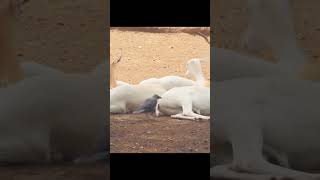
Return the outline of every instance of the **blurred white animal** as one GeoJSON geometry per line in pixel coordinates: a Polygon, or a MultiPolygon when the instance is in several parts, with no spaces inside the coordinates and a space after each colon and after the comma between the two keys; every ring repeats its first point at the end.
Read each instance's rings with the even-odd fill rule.
{"type": "Polygon", "coordinates": [[[110,90],[110,113],[127,113],[132,112],[136,110],[141,106],[142,106],[145,101],[146,100],[154,95],[158,95],[160,96],[167,91],[162,86],[155,84],[150,84],[142,85],[144,84],[139,84],[137,85],[124,85],[116,87],[110,90]]]}
{"type": "Polygon", "coordinates": [[[95,75],[90,73],[83,75],[66,75],[68,74],[54,76],[50,75],[33,76],[18,82],[6,88],[0,88],[0,96],[2,100],[0,103],[1,110],[0,115],[0,164],[23,163],[48,163],[58,161],[71,161],[89,155],[107,151],[107,142],[108,127],[105,108],[106,104],[106,94],[103,88],[104,82],[95,75]]]}
{"type": "Polygon", "coordinates": [[[260,50],[267,47],[272,49],[273,54],[278,61],[283,70],[292,73],[302,72],[301,68],[305,62],[304,53],[298,44],[294,27],[292,5],[289,0],[248,0],[249,16],[248,29],[244,37],[244,46],[246,46],[252,50],[260,50]]]}
{"type": "Polygon", "coordinates": [[[215,83],[214,90],[216,95],[214,100],[215,108],[214,110],[215,118],[212,125],[214,127],[213,136],[215,147],[228,143],[232,144],[233,161],[228,164],[218,166],[214,166],[211,170],[211,175],[215,177],[223,175],[226,177],[232,177],[236,174],[245,178],[256,175],[256,179],[259,175],[293,177],[302,176],[302,179],[313,177],[320,180],[320,175],[301,172],[304,171],[319,170],[320,158],[317,157],[320,150],[320,144],[314,141],[320,137],[319,132],[320,126],[318,109],[319,103],[317,95],[320,90],[320,84],[310,81],[296,80],[277,77],[273,78],[269,78],[251,78],[219,82],[215,83]],[[281,155],[280,156],[287,158],[289,168],[272,164],[264,159],[263,154],[263,149],[266,146],[276,149],[281,155]],[[241,172],[245,172],[249,174],[247,177],[241,172]]]}

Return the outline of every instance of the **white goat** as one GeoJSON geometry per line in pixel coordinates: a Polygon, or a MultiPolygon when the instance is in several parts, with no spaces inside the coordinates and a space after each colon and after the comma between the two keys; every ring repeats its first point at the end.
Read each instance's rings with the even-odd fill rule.
{"type": "Polygon", "coordinates": [[[35,163],[50,162],[64,160],[75,160],[79,157],[101,152],[107,149],[107,127],[105,105],[105,92],[103,88],[103,81],[96,78],[103,75],[68,75],[46,76],[45,74],[41,76],[33,76],[10,86],[0,89],[0,96],[2,100],[0,103],[1,110],[0,115],[0,125],[1,129],[0,134],[0,164],[17,163],[35,163]]]}
{"type": "Polygon", "coordinates": [[[193,86],[177,87],[173,88],[169,90],[161,96],[161,99],[158,99],[156,107],[156,116],[165,115],[171,115],[172,118],[187,119],[193,120],[200,119],[206,119],[206,120],[210,119],[210,88],[204,87],[206,84],[206,80],[203,76],[201,65],[199,59],[192,59],[187,62],[187,70],[186,75],[191,77],[191,75],[195,76],[196,80],[195,84],[193,86]]]}
{"type": "Polygon", "coordinates": [[[194,85],[196,83],[193,81],[192,80],[177,76],[164,76],[166,77],[158,78],[152,78],[141,81],[139,84],[145,85],[148,84],[156,84],[161,85],[164,89],[168,90],[175,87],[190,86],[194,85]]]}
{"type": "Polygon", "coordinates": [[[320,90],[320,84],[309,81],[267,78],[252,78],[248,79],[236,80],[227,81],[215,84],[215,119],[213,122],[214,131],[213,131],[215,147],[221,144],[231,143],[233,155],[232,169],[226,168],[231,165],[225,165],[217,166],[212,169],[213,176],[223,174],[227,177],[231,174],[245,171],[250,174],[261,174],[277,176],[286,176],[290,177],[299,175],[307,177],[316,177],[320,180],[320,175],[313,175],[298,171],[297,170],[319,170],[318,166],[320,162],[318,155],[320,148],[320,144],[314,140],[320,137],[319,132],[320,126],[318,109],[319,105],[318,98],[316,96],[320,90]],[[262,153],[263,146],[268,146],[278,150],[282,154],[287,157],[290,167],[296,170],[274,165],[264,160],[262,153]]]}
{"type": "Polygon", "coordinates": [[[271,48],[275,57],[279,61],[278,65],[264,61],[258,58],[250,57],[236,53],[230,50],[226,50],[218,48],[211,48],[213,66],[213,70],[212,70],[215,81],[220,81],[244,77],[260,77],[268,75],[292,72],[296,72],[300,73],[294,76],[304,79],[318,80],[320,76],[320,71],[312,70],[315,65],[307,65],[301,75],[302,67],[305,63],[304,58],[304,53],[299,47],[294,30],[291,8],[291,4],[289,0],[248,0],[249,13],[249,18],[248,29],[244,37],[243,45],[248,47],[251,50],[260,50],[264,48],[271,48]]]}
{"type": "Polygon", "coordinates": [[[196,79],[195,84],[201,86],[206,87],[210,87],[210,81],[209,81],[205,78],[202,70],[201,63],[206,62],[206,61],[196,58],[192,58],[194,59],[189,60],[186,65],[187,69],[186,75],[189,79],[192,75],[196,79]]]}
{"type": "Polygon", "coordinates": [[[302,70],[301,66],[305,63],[304,58],[304,54],[299,46],[296,38],[296,34],[294,28],[294,23],[292,13],[292,6],[289,0],[248,0],[249,14],[249,21],[248,30],[245,35],[245,44],[250,49],[258,50],[262,48],[267,47],[271,48],[274,56],[278,60],[280,65],[285,65],[281,67],[283,71],[292,72],[292,71],[297,72],[302,70]],[[290,61],[290,66],[288,66],[288,61],[290,61]]]}
{"type": "Polygon", "coordinates": [[[160,96],[167,91],[162,86],[155,84],[139,84],[137,85],[124,85],[116,87],[110,90],[110,113],[127,113],[132,112],[136,110],[141,106],[142,106],[145,100],[151,97],[156,94],[160,96]]]}
{"type": "Polygon", "coordinates": [[[160,78],[152,78],[141,81],[139,84],[158,84],[165,88],[167,90],[169,90],[175,87],[192,86],[196,85],[205,86],[207,87],[211,85],[210,84],[204,77],[201,66],[201,62],[206,62],[201,59],[197,58],[193,58],[186,63],[187,73],[186,71],[186,75],[189,79],[192,75],[193,76],[195,77],[196,81],[192,81],[192,80],[177,76],[167,76],[160,78]]]}
{"type": "MultiPolygon", "coordinates": [[[[320,159],[318,157],[318,153],[320,146],[315,140],[319,138],[319,114],[317,108],[319,104],[316,96],[320,89],[319,84],[307,81],[287,79],[283,77],[279,76],[259,78],[241,79],[236,79],[215,84],[215,119],[213,123],[214,146],[219,146],[230,142],[232,146],[233,160],[232,164],[228,164],[217,166],[211,169],[211,177],[216,178],[223,177],[241,179],[270,179],[276,176],[286,176],[295,179],[320,179],[320,175],[307,173],[298,171],[319,170],[320,159]],[[263,157],[263,150],[266,146],[277,150],[280,156],[288,161],[287,166],[277,166],[266,161],[263,157]]],[[[251,4],[252,19],[256,18],[254,22],[260,24],[252,27],[259,29],[255,31],[250,30],[249,34],[255,32],[249,36],[250,43],[262,43],[269,46],[273,49],[275,55],[280,61],[279,71],[287,73],[291,76],[297,72],[300,72],[304,58],[302,51],[298,47],[293,33],[293,27],[289,11],[289,1],[261,0],[249,1],[251,4]],[[271,30],[270,28],[279,28],[271,30]]]]}
{"type": "Polygon", "coordinates": [[[162,95],[158,101],[156,107],[156,116],[165,115],[171,115],[172,118],[187,119],[192,120],[203,119],[207,120],[210,119],[210,104],[210,89],[205,87],[197,86],[187,86],[183,87],[176,87],[171,89],[162,95]],[[197,114],[193,112],[199,113],[197,114]]]}

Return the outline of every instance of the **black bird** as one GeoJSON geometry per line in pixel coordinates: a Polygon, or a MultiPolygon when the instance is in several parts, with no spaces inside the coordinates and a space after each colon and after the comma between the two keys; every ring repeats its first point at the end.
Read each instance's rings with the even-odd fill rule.
{"type": "Polygon", "coordinates": [[[157,105],[157,100],[161,98],[160,96],[155,94],[156,95],[154,95],[150,98],[146,99],[143,105],[137,110],[133,112],[134,114],[148,112],[153,112],[155,111],[156,103],[157,105]]]}

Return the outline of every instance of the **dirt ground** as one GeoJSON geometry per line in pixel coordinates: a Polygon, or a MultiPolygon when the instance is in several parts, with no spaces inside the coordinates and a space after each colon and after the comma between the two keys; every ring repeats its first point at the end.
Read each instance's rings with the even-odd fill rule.
{"type": "MultiPolygon", "coordinates": [[[[205,58],[209,61],[210,53],[209,44],[200,36],[196,36],[184,33],[155,33],[127,31],[121,31],[114,29],[110,31],[110,43],[111,61],[119,58],[120,48],[122,48],[123,54],[123,58],[116,70],[116,79],[135,84],[145,79],[154,77],[158,78],[168,75],[173,75],[184,76],[186,69],[186,62],[192,58],[205,58]]],[[[162,117],[158,118],[151,114],[133,115],[129,113],[124,115],[111,115],[110,123],[111,137],[111,152],[123,153],[164,152],[177,153],[182,152],[209,153],[210,130],[208,121],[199,122],[191,121],[182,121],[166,117],[162,117]]],[[[203,65],[206,78],[210,77],[210,61],[203,65]]]]}
{"type": "Polygon", "coordinates": [[[130,152],[147,153],[153,152],[172,153],[197,153],[204,152],[209,153],[209,125],[208,121],[201,121],[197,122],[173,119],[166,117],[156,117],[151,114],[137,114],[133,115],[113,115],[111,123],[111,152],[124,153],[130,152]]]}

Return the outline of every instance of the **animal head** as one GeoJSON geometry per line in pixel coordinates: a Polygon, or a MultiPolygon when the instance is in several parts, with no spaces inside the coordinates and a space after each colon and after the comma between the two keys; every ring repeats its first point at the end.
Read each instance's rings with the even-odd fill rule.
{"type": "Polygon", "coordinates": [[[161,99],[162,97],[156,94],[155,95],[154,94],[152,98],[157,99],[161,99]]]}
{"type": "Polygon", "coordinates": [[[202,73],[201,61],[202,62],[206,62],[200,59],[195,58],[190,60],[189,60],[186,65],[187,70],[186,74],[185,74],[187,78],[191,78],[191,77],[200,73],[202,73]]]}

